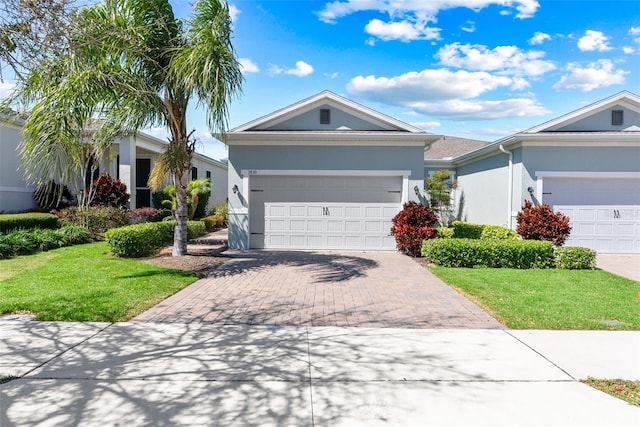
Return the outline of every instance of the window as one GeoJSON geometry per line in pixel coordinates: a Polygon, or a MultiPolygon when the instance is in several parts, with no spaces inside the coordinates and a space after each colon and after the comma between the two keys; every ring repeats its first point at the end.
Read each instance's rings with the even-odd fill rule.
{"type": "Polygon", "coordinates": [[[320,124],[330,124],[330,110],[328,109],[320,109],[320,124]]]}
{"type": "Polygon", "coordinates": [[[192,167],[191,170],[191,180],[197,180],[198,178],[198,171],[196,167],[192,167]]]}
{"type": "Polygon", "coordinates": [[[612,110],[612,125],[623,125],[623,110],[612,110]]]}
{"type": "Polygon", "coordinates": [[[206,178],[211,179],[211,171],[206,171],[206,178]]]}

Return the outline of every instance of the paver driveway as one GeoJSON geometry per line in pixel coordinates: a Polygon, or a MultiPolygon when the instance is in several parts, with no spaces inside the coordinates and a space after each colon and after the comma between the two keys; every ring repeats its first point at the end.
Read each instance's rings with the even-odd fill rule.
{"type": "Polygon", "coordinates": [[[474,304],[449,287],[409,257],[393,252],[305,252],[283,251],[228,251],[224,254],[230,259],[208,277],[200,280],[137,317],[133,321],[176,322],[205,322],[231,324],[385,327],[420,328],[502,328],[502,325],[474,304]]]}

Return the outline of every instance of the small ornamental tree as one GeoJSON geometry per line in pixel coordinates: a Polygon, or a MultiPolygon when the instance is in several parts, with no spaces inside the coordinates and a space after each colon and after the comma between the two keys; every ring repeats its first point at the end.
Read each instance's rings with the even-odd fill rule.
{"type": "Polygon", "coordinates": [[[562,246],[570,234],[571,230],[568,217],[561,213],[552,211],[549,205],[545,204],[538,206],[533,206],[531,201],[525,200],[522,210],[517,215],[517,226],[516,231],[524,240],[544,240],[553,242],[555,246],[562,246]]]}
{"type": "Polygon", "coordinates": [[[437,232],[434,227],[437,223],[439,218],[435,212],[430,208],[413,201],[409,201],[403,205],[403,210],[398,213],[392,220],[393,225],[390,231],[395,237],[398,250],[407,255],[414,257],[420,256],[422,244],[422,241],[437,237],[437,232]]]}
{"type": "Polygon", "coordinates": [[[101,175],[94,181],[90,205],[93,206],[116,207],[126,208],[130,196],[127,191],[127,186],[119,180],[115,180],[108,174],[106,173],[101,175]]]}

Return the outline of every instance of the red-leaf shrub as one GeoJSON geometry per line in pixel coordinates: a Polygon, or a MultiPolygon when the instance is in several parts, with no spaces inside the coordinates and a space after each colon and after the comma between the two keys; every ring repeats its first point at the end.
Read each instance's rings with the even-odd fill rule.
{"type": "Polygon", "coordinates": [[[108,174],[106,173],[99,176],[94,182],[94,196],[90,204],[92,206],[119,207],[126,207],[130,197],[127,191],[127,186],[119,180],[115,180],[108,174]]]}
{"type": "Polygon", "coordinates": [[[403,205],[403,210],[398,213],[392,220],[393,224],[391,232],[395,237],[398,250],[407,255],[414,257],[419,257],[423,241],[437,236],[437,232],[434,227],[437,223],[439,218],[432,209],[413,201],[409,201],[403,205]]]}
{"type": "Polygon", "coordinates": [[[522,210],[517,215],[517,226],[516,231],[523,239],[530,240],[544,240],[553,242],[554,245],[561,246],[569,236],[571,229],[569,222],[569,218],[560,212],[553,212],[548,204],[544,204],[539,206],[535,206],[529,201],[525,200],[522,210]]]}
{"type": "Polygon", "coordinates": [[[151,222],[157,222],[161,221],[166,217],[171,215],[171,212],[167,210],[163,210],[149,207],[144,207],[127,211],[127,215],[130,220],[130,224],[135,224],[151,222]]]}

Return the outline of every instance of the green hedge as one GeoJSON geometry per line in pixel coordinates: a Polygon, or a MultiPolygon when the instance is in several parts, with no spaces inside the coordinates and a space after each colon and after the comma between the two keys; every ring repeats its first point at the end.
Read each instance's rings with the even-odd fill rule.
{"type": "MultiPolygon", "coordinates": [[[[109,245],[112,253],[117,256],[135,258],[153,255],[158,249],[169,244],[173,241],[175,223],[172,221],[162,221],[162,222],[138,224],[112,229],[105,233],[105,239],[109,245]]],[[[189,240],[198,237],[206,233],[206,225],[201,221],[188,221],[187,228],[189,240]]]]}
{"type": "Polygon", "coordinates": [[[424,241],[422,248],[422,255],[429,260],[437,265],[448,267],[482,267],[527,269],[528,268],[548,268],[553,266],[553,246],[551,242],[538,241],[495,240],[459,239],[435,239],[424,241]]]}
{"type": "Polygon", "coordinates": [[[446,227],[440,226],[442,227],[436,227],[437,237],[438,238],[440,238],[449,239],[454,237],[454,229],[452,228],[446,227]]]}
{"type": "Polygon", "coordinates": [[[131,224],[126,209],[114,207],[108,207],[92,206],[82,208],[76,207],[72,207],[61,210],[58,215],[60,219],[63,223],[70,223],[85,227],[89,230],[94,240],[103,240],[105,232],[110,229],[125,226],[131,224]]]}
{"type": "Polygon", "coordinates": [[[484,240],[519,240],[519,236],[515,231],[505,227],[493,225],[475,224],[457,221],[452,223],[453,231],[453,238],[481,239],[484,240]]]}
{"type": "Polygon", "coordinates": [[[13,230],[5,234],[0,234],[0,258],[10,258],[14,256],[32,254],[41,251],[46,251],[66,246],[87,243],[91,241],[91,236],[89,232],[86,228],[74,225],[66,225],[58,229],[41,229],[37,228],[13,230]]]}
{"type": "Polygon", "coordinates": [[[21,229],[39,228],[42,229],[55,229],[59,227],[58,218],[56,215],[45,213],[24,213],[20,214],[4,214],[0,215],[0,232],[7,232],[12,230],[21,229]]]}
{"type": "Polygon", "coordinates": [[[596,252],[588,248],[580,247],[554,247],[554,259],[556,268],[563,269],[596,269],[596,252]]]}

